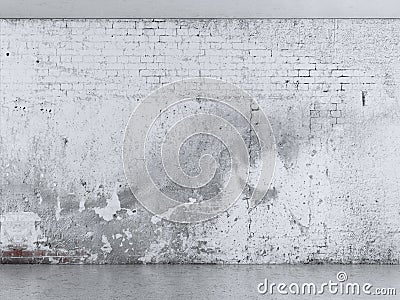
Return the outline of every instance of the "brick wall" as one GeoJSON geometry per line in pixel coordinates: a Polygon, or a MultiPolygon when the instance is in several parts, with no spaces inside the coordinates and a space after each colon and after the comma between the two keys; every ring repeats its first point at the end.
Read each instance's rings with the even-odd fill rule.
{"type": "Polygon", "coordinates": [[[398,263],[400,251],[399,223],[400,205],[398,200],[400,176],[399,171],[400,126],[398,97],[400,25],[399,20],[287,20],[147,20],[1,20],[0,150],[1,184],[1,212],[29,211],[37,213],[42,221],[41,230],[50,245],[48,251],[71,251],[75,249],[87,253],[87,262],[223,262],[246,263],[354,262],[398,263]],[[137,203],[126,184],[121,158],[123,134],[130,114],[144,96],[164,84],[189,77],[208,77],[219,78],[238,85],[256,99],[270,120],[277,143],[278,161],[272,186],[264,200],[255,209],[250,209],[241,200],[224,214],[206,223],[191,225],[175,224],[155,218],[137,203]],[[121,204],[111,221],[105,219],[95,211],[106,206],[114,194],[121,204]]]}

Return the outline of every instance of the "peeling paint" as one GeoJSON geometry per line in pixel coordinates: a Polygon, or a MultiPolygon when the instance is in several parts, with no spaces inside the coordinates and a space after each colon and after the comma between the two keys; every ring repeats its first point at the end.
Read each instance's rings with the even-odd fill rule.
{"type": "Polygon", "coordinates": [[[102,235],[102,240],[103,246],[101,248],[102,251],[106,253],[111,253],[112,249],[110,242],[109,242],[107,237],[104,235],[102,235]]]}
{"type": "Polygon", "coordinates": [[[110,199],[107,199],[107,203],[106,207],[101,208],[97,207],[94,208],[94,211],[102,218],[106,221],[110,221],[113,220],[114,216],[117,212],[121,210],[120,202],[119,201],[117,191],[117,186],[114,190],[110,199]]]}
{"type": "Polygon", "coordinates": [[[57,222],[60,219],[61,209],[60,199],[58,195],[57,197],[57,201],[55,209],[55,215],[57,222]]]}
{"type": "Polygon", "coordinates": [[[154,224],[158,224],[161,220],[162,219],[158,217],[154,215],[154,216],[151,217],[151,223],[154,224]]]}
{"type": "Polygon", "coordinates": [[[131,239],[133,236],[129,229],[125,229],[127,230],[123,230],[124,234],[125,234],[127,239],[131,239]]]}

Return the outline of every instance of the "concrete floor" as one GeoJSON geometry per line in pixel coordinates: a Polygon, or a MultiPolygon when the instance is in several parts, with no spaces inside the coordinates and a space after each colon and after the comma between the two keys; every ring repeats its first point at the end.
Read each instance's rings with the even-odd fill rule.
{"type": "Polygon", "coordinates": [[[59,266],[39,265],[0,265],[0,299],[146,299],[300,299],[398,299],[400,291],[400,266],[380,265],[313,265],[301,266],[279,265],[272,266],[260,265],[92,265],[88,266],[78,265],[59,266]],[[319,285],[330,280],[337,282],[336,275],[341,271],[346,273],[348,278],[346,282],[363,284],[368,282],[373,285],[372,292],[376,287],[383,288],[397,288],[397,296],[369,296],[363,295],[357,296],[333,295],[326,292],[322,295],[283,295],[259,294],[256,287],[266,278],[271,282],[279,283],[283,282],[289,284],[294,282],[299,284],[312,282],[319,285]]]}

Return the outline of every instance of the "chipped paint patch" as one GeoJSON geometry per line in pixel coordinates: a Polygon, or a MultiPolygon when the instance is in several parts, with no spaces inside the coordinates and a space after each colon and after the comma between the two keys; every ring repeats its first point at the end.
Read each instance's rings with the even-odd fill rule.
{"type": "Polygon", "coordinates": [[[154,215],[153,217],[152,215],[151,222],[152,224],[156,224],[161,221],[161,218],[158,217],[154,215]]]}
{"type": "Polygon", "coordinates": [[[95,213],[97,214],[106,221],[111,221],[116,213],[117,212],[121,210],[120,202],[118,196],[117,191],[117,187],[115,187],[115,188],[112,195],[110,199],[107,199],[107,203],[106,207],[102,208],[96,207],[94,209],[95,213]]]}
{"type": "Polygon", "coordinates": [[[127,239],[131,239],[133,236],[129,229],[125,229],[127,230],[123,230],[123,232],[126,236],[127,239]]]}
{"type": "Polygon", "coordinates": [[[85,238],[89,238],[93,237],[94,233],[95,232],[89,232],[91,231],[87,232],[85,235],[85,238]]]}
{"type": "Polygon", "coordinates": [[[79,204],[79,212],[83,212],[85,209],[85,198],[83,197],[81,197],[79,204]]]}
{"type": "Polygon", "coordinates": [[[95,254],[92,254],[88,257],[87,262],[89,263],[93,263],[97,262],[98,258],[98,254],[97,253],[93,253],[95,254]]]}
{"type": "Polygon", "coordinates": [[[59,197],[57,195],[57,204],[55,210],[55,215],[57,222],[60,218],[61,210],[61,206],[59,197]]]}
{"type": "Polygon", "coordinates": [[[130,216],[134,215],[134,213],[131,209],[125,208],[125,210],[128,216],[130,216]]]}
{"type": "Polygon", "coordinates": [[[111,245],[106,236],[104,235],[102,235],[102,240],[103,246],[101,248],[102,251],[109,254],[110,252],[111,254],[112,249],[111,245]]]}

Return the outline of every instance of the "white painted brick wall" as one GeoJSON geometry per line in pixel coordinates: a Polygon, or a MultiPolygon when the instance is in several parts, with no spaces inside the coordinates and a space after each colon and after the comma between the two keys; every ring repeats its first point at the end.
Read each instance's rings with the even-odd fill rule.
{"type": "Polygon", "coordinates": [[[400,144],[399,94],[400,20],[92,20],[85,20],[1,20],[1,82],[0,89],[1,211],[36,211],[41,217],[47,239],[68,249],[77,247],[99,255],[93,262],[167,261],[263,263],[332,262],[399,262],[400,248],[399,156],[400,144]],[[184,78],[197,76],[219,78],[240,86],[256,99],[269,117],[277,140],[279,159],[273,185],[264,202],[249,212],[241,201],[225,214],[207,223],[187,226],[161,221],[153,225],[150,214],[138,205],[129,193],[123,174],[121,155],[123,133],[130,114],[141,98],[163,84],[184,78]],[[134,215],[118,214],[118,219],[106,223],[93,212],[93,207],[104,206],[116,188],[122,206],[136,211],[134,215]],[[113,237],[127,228],[134,234],[122,244],[113,237]],[[107,236],[114,250],[110,254],[102,253],[102,235],[107,236]],[[54,218],[58,200],[60,204],[60,218],[54,218]],[[366,92],[365,107],[362,103],[362,91],[366,92]],[[83,200],[86,208],[80,211],[79,206],[83,200]]]}

